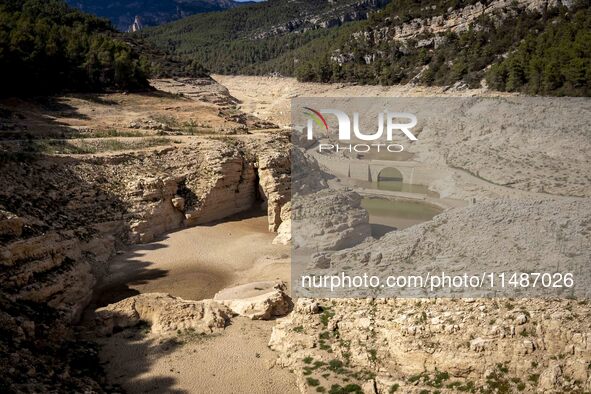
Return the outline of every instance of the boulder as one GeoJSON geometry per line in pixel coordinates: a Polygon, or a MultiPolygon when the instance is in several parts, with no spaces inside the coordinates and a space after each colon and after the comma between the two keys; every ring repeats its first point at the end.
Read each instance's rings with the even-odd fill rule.
{"type": "Polygon", "coordinates": [[[290,312],[293,306],[291,299],[285,292],[286,288],[284,283],[280,282],[265,281],[267,282],[256,282],[225,289],[219,292],[214,296],[214,300],[226,306],[238,315],[247,317],[254,320],[268,320],[276,317],[283,316],[290,312]]]}
{"type": "Polygon", "coordinates": [[[131,297],[97,310],[95,319],[97,330],[102,335],[112,334],[114,330],[127,328],[135,326],[141,322],[146,322],[151,325],[152,332],[156,334],[170,334],[178,331],[191,330],[197,333],[204,334],[226,327],[232,315],[231,311],[223,305],[213,300],[194,301],[186,300],[163,293],[147,293],[131,297]]]}
{"type": "Polygon", "coordinates": [[[318,192],[295,198],[292,202],[291,208],[293,217],[291,237],[295,249],[300,248],[319,252],[345,249],[359,244],[371,237],[371,227],[369,223],[369,214],[361,205],[361,196],[355,192],[332,189],[326,189],[318,192]]]}

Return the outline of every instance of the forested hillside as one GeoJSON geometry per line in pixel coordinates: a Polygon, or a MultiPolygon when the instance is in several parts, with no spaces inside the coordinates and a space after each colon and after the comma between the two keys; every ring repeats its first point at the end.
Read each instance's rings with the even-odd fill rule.
{"type": "Polygon", "coordinates": [[[146,30],[140,34],[152,43],[172,51],[176,54],[197,60],[209,70],[220,73],[238,73],[259,74],[278,71],[286,74],[286,69],[277,69],[264,63],[289,53],[334,30],[338,26],[346,26],[366,18],[370,12],[384,5],[388,0],[344,0],[335,2],[311,0],[271,0],[262,3],[243,6],[222,12],[195,15],[173,23],[146,30]]]}
{"type": "Polygon", "coordinates": [[[522,91],[532,94],[549,94],[591,96],[591,12],[588,4],[584,5],[580,3],[568,13],[564,9],[556,10],[558,14],[541,28],[537,32],[530,32],[507,57],[493,66],[486,74],[487,80],[492,88],[500,90],[513,91],[522,91]]]}
{"type": "Polygon", "coordinates": [[[84,13],[68,6],[61,0],[3,0],[0,4],[0,43],[1,95],[43,94],[66,90],[79,91],[98,91],[108,89],[143,89],[148,87],[147,79],[150,75],[161,76],[177,73],[188,75],[203,75],[203,69],[195,62],[182,62],[139,40],[125,38],[115,31],[108,21],[84,13]]]}
{"type": "Polygon", "coordinates": [[[2,71],[2,94],[37,93],[51,92],[64,89],[87,90],[98,90],[110,87],[125,89],[132,89],[146,86],[146,74],[149,68],[125,42],[112,36],[113,30],[109,22],[83,13],[68,6],[61,0],[4,0],[0,5],[0,63],[2,71]]]}
{"type": "Polygon", "coordinates": [[[484,83],[496,90],[519,91],[530,94],[588,96],[591,90],[591,13],[589,0],[576,0],[567,7],[557,0],[547,2],[520,0],[392,0],[384,7],[382,2],[346,2],[348,16],[357,11],[365,15],[358,18],[343,17],[330,20],[329,14],[338,15],[333,2],[272,0],[267,4],[255,5],[213,14],[200,15],[147,31],[144,36],[154,44],[203,63],[211,72],[238,74],[278,74],[296,76],[300,81],[345,82],[386,85],[412,83],[428,85],[479,87],[484,83]]]}
{"type": "MultiPolygon", "coordinates": [[[[343,35],[354,39],[322,40],[314,44],[325,49],[314,51],[314,57],[307,56],[306,51],[300,51],[301,60],[294,70],[296,76],[302,81],[344,81],[386,85],[412,82],[428,85],[451,85],[457,83],[475,88],[480,86],[483,77],[492,89],[504,91],[520,91],[531,94],[588,96],[591,91],[591,13],[588,3],[576,2],[571,7],[557,6],[544,9],[526,8],[513,4],[476,17],[464,30],[448,30],[432,34],[425,29],[414,35],[406,35],[402,28],[393,40],[385,32],[396,30],[399,24],[418,19],[431,24],[433,16],[420,9],[404,11],[393,2],[383,12],[370,19],[362,29],[352,35],[345,31],[343,35]],[[331,43],[338,40],[337,46],[331,43]]],[[[458,2],[450,1],[435,8],[426,8],[431,12],[458,2]]]]}

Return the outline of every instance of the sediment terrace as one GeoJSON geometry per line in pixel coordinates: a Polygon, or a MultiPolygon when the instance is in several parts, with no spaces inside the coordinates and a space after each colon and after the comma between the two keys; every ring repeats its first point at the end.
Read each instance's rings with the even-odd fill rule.
{"type": "MultiPolygon", "coordinates": [[[[288,135],[273,126],[289,118],[287,99],[294,95],[446,95],[423,88],[392,88],[295,84],[293,80],[220,76],[232,92],[209,80],[154,80],[160,91],[146,93],[67,96],[43,101],[2,101],[0,220],[1,307],[2,353],[2,385],[21,391],[117,391],[116,383],[134,391],[212,390],[274,392],[348,390],[367,393],[410,392],[558,392],[591,390],[588,307],[587,300],[318,299],[300,299],[289,316],[277,323],[250,319],[286,313],[285,291],[270,280],[285,275],[287,246],[269,244],[278,230],[280,243],[290,242],[290,158],[287,153],[288,135]],[[216,261],[207,254],[217,250],[228,252],[222,276],[229,275],[201,293],[166,281],[165,271],[204,263],[212,270],[216,261]],[[79,339],[97,340],[95,330],[72,327],[91,301],[90,321],[102,331],[100,358],[108,362],[106,375],[96,369],[99,352],[79,339]],[[172,259],[157,253],[176,248],[191,249],[191,242],[199,242],[205,255],[172,259]],[[219,239],[226,238],[249,252],[237,258],[219,239]],[[91,298],[96,282],[105,285],[111,298],[91,298]],[[233,288],[219,294],[222,287],[245,284],[251,287],[233,288]],[[263,205],[263,213],[253,217],[245,216],[263,205]],[[231,273],[233,264],[244,264],[243,270],[231,273]],[[137,270],[125,277],[123,267],[137,270]],[[161,294],[170,285],[172,296],[161,294]],[[94,307],[100,307],[95,321],[94,307]]],[[[540,133],[524,126],[524,131],[471,129],[425,132],[412,152],[417,166],[440,169],[442,175],[425,186],[442,197],[461,201],[430,222],[382,236],[396,241],[388,253],[403,256],[422,244],[420,253],[412,253],[418,264],[453,257],[465,265],[501,244],[506,256],[538,256],[542,250],[557,258],[568,258],[564,236],[573,235],[581,245],[589,244],[589,137],[584,130],[570,128],[566,133],[540,133]],[[558,231],[535,234],[538,251],[526,236],[504,237],[508,227],[520,223],[532,232],[547,215],[558,231]],[[501,144],[507,154],[498,158],[501,144]],[[514,219],[502,220],[503,211],[514,219]],[[462,237],[470,232],[470,243],[462,237]]],[[[532,117],[547,111],[562,119],[574,113],[588,118],[589,100],[550,99],[532,107],[532,117]]],[[[355,216],[363,228],[358,239],[351,240],[352,253],[367,253],[368,217],[359,206],[355,216]]],[[[511,101],[506,102],[502,116],[510,115],[511,101]]],[[[334,198],[350,192],[338,186],[334,198]]],[[[181,268],[170,276],[184,279],[181,268]]],[[[473,96],[481,91],[454,92],[473,96]]]]}

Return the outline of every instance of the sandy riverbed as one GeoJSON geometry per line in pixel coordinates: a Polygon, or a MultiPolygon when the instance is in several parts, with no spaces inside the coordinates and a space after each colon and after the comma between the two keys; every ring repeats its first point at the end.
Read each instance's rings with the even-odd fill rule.
{"type": "MultiPolygon", "coordinates": [[[[431,87],[406,85],[386,86],[342,84],[300,83],[294,78],[220,75],[211,75],[215,80],[227,88],[231,95],[241,101],[240,109],[247,113],[252,114],[262,119],[271,121],[281,126],[287,126],[290,122],[290,99],[297,97],[411,97],[444,96],[449,95],[465,97],[481,95],[486,91],[482,89],[474,89],[455,91],[447,90],[442,87],[431,87]]],[[[488,96],[510,95],[504,93],[494,92],[486,92],[488,96]]]]}
{"type": "MultiPolygon", "coordinates": [[[[120,385],[129,393],[244,393],[248,392],[265,393],[298,393],[294,376],[287,370],[273,366],[276,355],[267,346],[274,321],[254,321],[244,318],[235,318],[222,334],[203,337],[189,337],[185,336],[164,340],[140,329],[126,330],[99,341],[103,347],[101,354],[109,380],[120,385]]],[[[267,232],[267,217],[256,211],[240,215],[216,224],[194,227],[171,233],[154,243],[135,246],[116,257],[111,265],[110,272],[97,293],[96,304],[103,305],[140,293],[164,292],[187,299],[211,298],[218,291],[229,286],[261,280],[282,280],[289,283],[289,246],[272,245],[274,234],[267,232]]]]}
{"type": "Polygon", "coordinates": [[[100,342],[103,346],[100,358],[107,362],[106,371],[110,381],[119,384],[129,393],[250,393],[273,394],[277,393],[294,394],[298,393],[294,375],[288,370],[275,365],[277,354],[270,350],[267,345],[274,321],[254,321],[244,318],[235,318],[222,334],[213,336],[192,338],[180,336],[164,342],[145,334],[140,330],[126,330],[100,342]]]}
{"type": "Polygon", "coordinates": [[[226,287],[262,280],[289,280],[289,247],[271,244],[275,235],[267,231],[267,217],[260,212],[253,211],[216,224],[193,227],[168,234],[159,241],[148,244],[134,246],[117,257],[112,261],[109,274],[102,283],[98,292],[97,305],[105,305],[139,293],[156,292],[166,292],[185,299],[198,300],[213,297],[215,293],[226,287]]]}

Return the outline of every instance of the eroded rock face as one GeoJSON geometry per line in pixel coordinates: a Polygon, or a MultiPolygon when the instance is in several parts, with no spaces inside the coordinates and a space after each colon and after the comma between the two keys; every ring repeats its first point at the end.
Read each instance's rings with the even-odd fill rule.
{"type": "Polygon", "coordinates": [[[178,209],[173,202],[173,200],[178,201],[177,191],[180,183],[183,179],[182,177],[142,177],[130,181],[127,185],[129,189],[128,195],[137,202],[145,205],[145,210],[139,214],[142,215],[131,222],[129,236],[131,243],[142,243],[151,242],[158,235],[179,227],[183,221],[182,209],[178,209]]]}
{"type": "Polygon", "coordinates": [[[248,162],[244,157],[231,155],[218,159],[212,159],[207,178],[210,186],[210,191],[189,208],[185,209],[186,226],[206,223],[244,211],[252,207],[256,200],[256,177],[253,163],[248,162]]]}
{"type": "Polygon", "coordinates": [[[292,307],[292,303],[290,298],[286,293],[286,287],[284,283],[268,282],[256,282],[225,289],[219,292],[214,296],[214,300],[226,306],[236,314],[242,316],[255,320],[268,320],[275,317],[284,316],[289,313],[292,307]]]}
{"type": "MultiPolygon", "coordinates": [[[[494,15],[496,19],[502,19],[518,10],[518,12],[531,11],[535,10],[541,12],[547,7],[551,8],[563,5],[570,7],[571,2],[552,0],[548,1],[536,0],[519,0],[515,1],[503,0],[496,0],[484,3],[480,2],[456,9],[450,8],[446,10],[442,9],[439,15],[426,18],[416,18],[406,22],[399,20],[397,24],[370,29],[352,34],[352,40],[366,41],[374,45],[393,40],[397,40],[405,43],[411,40],[416,40],[416,47],[436,47],[445,40],[445,33],[450,32],[460,33],[469,29],[477,20],[485,15],[489,16],[494,15]]],[[[353,58],[352,54],[336,52],[330,59],[341,64],[351,61],[353,58]]],[[[369,64],[381,56],[378,52],[365,55],[365,61],[369,64]]]]}
{"type": "Polygon", "coordinates": [[[257,162],[260,190],[260,194],[266,202],[269,221],[269,231],[273,232],[277,231],[282,222],[281,212],[282,208],[291,198],[291,162],[288,153],[284,152],[276,151],[263,154],[257,158],[257,162]]]}
{"type": "Polygon", "coordinates": [[[356,384],[362,387],[370,382],[378,393],[389,393],[393,386],[397,386],[400,392],[417,393],[437,387],[452,388],[451,392],[475,389],[491,390],[495,387],[506,387],[509,392],[560,392],[589,390],[591,383],[588,367],[591,363],[591,348],[588,336],[591,331],[589,320],[583,317],[589,314],[588,305],[575,300],[509,299],[350,299],[316,300],[323,309],[316,313],[303,302],[298,302],[291,315],[274,327],[269,346],[280,353],[279,364],[296,371],[302,392],[314,391],[307,383],[307,377],[319,380],[322,386],[356,384]]]}
{"type": "Polygon", "coordinates": [[[292,225],[292,240],[294,248],[305,248],[309,250],[319,251],[338,250],[351,247],[358,244],[371,237],[371,228],[369,224],[369,215],[365,209],[361,207],[361,196],[354,192],[330,189],[326,189],[318,192],[295,198],[292,202],[291,209],[293,218],[292,225]]]}
{"type": "Polygon", "coordinates": [[[47,304],[63,311],[68,320],[76,320],[87,303],[94,284],[107,270],[108,261],[117,249],[127,244],[150,242],[163,233],[182,227],[217,220],[252,208],[257,201],[258,173],[263,174],[261,187],[269,198],[270,228],[276,230],[282,219],[275,215],[289,198],[289,166],[278,166],[283,158],[269,155],[267,142],[260,150],[255,139],[246,146],[230,141],[208,140],[184,146],[161,148],[152,151],[98,156],[72,157],[43,156],[30,161],[6,160],[1,164],[0,183],[5,186],[0,191],[0,256],[2,291],[13,300],[24,300],[47,304]]]}
{"type": "Polygon", "coordinates": [[[361,0],[350,2],[329,2],[333,4],[330,9],[320,12],[316,9],[312,10],[306,9],[304,5],[300,16],[280,25],[273,26],[261,32],[257,32],[253,37],[256,39],[262,39],[285,34],[292,32],[304,32],[308,30],[322,28],[329,28],[341,25],[346,22],[366,19],[372,10],[374,10],[386,4],[386,0],[361,0]]]}
{"type": "Polygon", "coordinates": [[[292,224],[291,215],[291,202],[287,202],[281,209],[280,217],[282,221],[280,225],[277,230],[277,235],[273,241],[273,244],[289,245],[291,241],[291,228],[292,224]]]}
{"type": "Polygon", "coordinates": [[[181,331],[190,331],[200,334],[207,334],[219,329],[226,327],[233,313],[227,307],[213,300],[193,301],[186,300],[163,293],[148,293],[131,297],[97,310],[95,320],[98,332],[104,335],[112,334],[114,330],[132,327],[144,322],[150,324],[153,334],[168,335],[181,331]]]}

